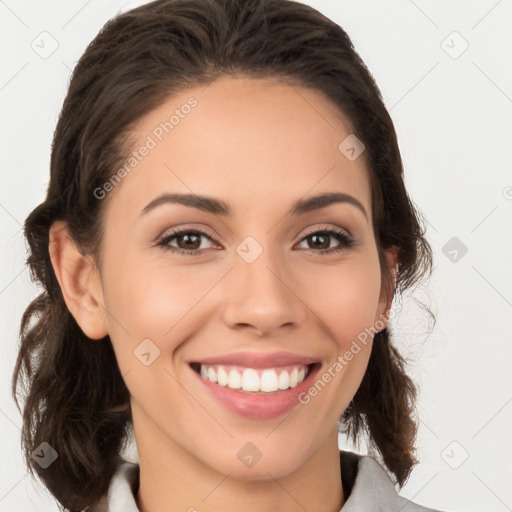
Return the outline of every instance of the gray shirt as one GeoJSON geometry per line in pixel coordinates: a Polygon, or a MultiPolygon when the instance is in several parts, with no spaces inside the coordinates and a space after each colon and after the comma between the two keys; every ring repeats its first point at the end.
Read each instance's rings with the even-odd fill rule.
{"type": "MultiPolygon", "coordinates": [[[[345,501],[340,512],[442,512],[418,505],[398,495],[394,484],[389,475],[374,458],[340,450],[340,464],[345,501]]],[[[118,467],[111,481],[108,492],[97,506],[86,510],[89,512],[140,512],[136,504],[135,497],[137,493],[139,484],[139,465],[124,460],[118,467]]]]}

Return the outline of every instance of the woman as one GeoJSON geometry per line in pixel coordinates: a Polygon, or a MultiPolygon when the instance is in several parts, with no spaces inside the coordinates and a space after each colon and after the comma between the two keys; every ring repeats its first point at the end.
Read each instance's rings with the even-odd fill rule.
{"type": "Polygon", "coordinates": [[[432,257],[415,209],[404,187],[402,165],[394,128],[373,79],[341,27],[306,5],[286,0],[164,0],[146,4],[109,21],[87,49],[75,68],[54,136],[48,197],[26,219],[25,233],[30,246],[29,266],[45,290],[27,309],[22,320],[22,341],[13,380],[14,394],[23,375],[27,383],[24,411],[23,439],[28,468],[36,472],[61,505],[70,510],[111,511],[317,510],[322,511],[389,510],[430,511],[397,495],[394,484],[403,485],[415,463],[414,384],[406,374],[403,360],[392,344],[388,325],[392,299],[430,272],[432,257]],[[338,450],[339,429],[358,439],[366,433],[376,458],[338,450]],[[127,463],[121,455],[132,425],[140,463],[127,463]]]}

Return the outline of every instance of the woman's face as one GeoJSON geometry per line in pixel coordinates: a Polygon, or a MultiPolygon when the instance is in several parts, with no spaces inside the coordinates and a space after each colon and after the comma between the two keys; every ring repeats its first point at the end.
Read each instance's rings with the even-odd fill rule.
{"type": "Polygon", "coordinates": [[[361,148],[351,139],[349,121],[318,92],[268,81],[230,77],[175,95],[140,121],[135,131],[134,159],[118,176],[115,188],[106,199],[104,243],[102,249],[101,286],[106,330],[110,336],[123,377],[130,392],[135,433],[140,458],[172,465],[176,455],[197,465],[245,480],[276,478],[299,468],[308,458],[337,446],[337,421],[353,397],[367,367],[373,337],[365,335],[387,309],[381,293],[381,273],[373,230],[369,178],[361,148]],[[308,201],[315,196],[338,193],[341,201],[308,201]]]}

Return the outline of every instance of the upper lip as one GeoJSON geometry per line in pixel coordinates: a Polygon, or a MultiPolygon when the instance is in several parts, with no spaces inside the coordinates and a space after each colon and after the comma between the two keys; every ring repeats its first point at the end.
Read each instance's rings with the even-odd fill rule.
{"type": "Polygon", "coordinates": [[[292,365],[308,365],[321,362],[318,359],[302,355],[288,352],[278,352],[265,354],[253,352],[240,352],[233,353],[191,361],[191,363],[210,365],[220,365],[222,364],[252,368],[268,368],[292,365]]]}

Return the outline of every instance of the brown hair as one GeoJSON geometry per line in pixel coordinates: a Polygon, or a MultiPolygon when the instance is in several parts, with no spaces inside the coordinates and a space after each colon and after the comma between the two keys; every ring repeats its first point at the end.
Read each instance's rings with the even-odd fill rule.
{"type": "MultiPolygon", "coordinates": [[[[377,85],[343,29],[311,7],[289,0],[159,0],[144,5],[109,20],[84,52],[74,70],[53,138],[51,157],[51,176],[46,198],[25,220],[25,235],[29,245],[28,263],[33,278],[41,283],[44,291],[28,306],[22,318],[20,348],[13,376],[12,392],[18,407],[17,389],[23,383],[24,397],[22,443],[28,468],[40,477],[62,506],[75,511],[92,505],[104,495],[127,442],[131,419],[130,396],[122,378],[109,337],[93,341],[83,333],[66,306],[49,257],[49,230],[54,220],[65,220],[77,245],[100,260],[103,201],[99,201],[92,192],[107,181],[125,158],[128,150],[128,133],[140,118],[164,102],[173,93],[229,75],[275,78],[322,92],[350,118],[356,136],[365,144],[372,189],[373,222],[384,287],[393,282],[382,251],[394,245],[398,248],[398,272],[393,293],[403,291],[419,281],[432,267],[432,253],[419,221],[419,215],[405,191],[402,164],[393,123],[385,107],[377,85]],[[58,459],[44,470],[30,456],[42,442],[48,442],[58,453],[58,459]]],[[[417,389],[404,371],[404,361],[391,342],[388,328],[376,334],[367,371],[349,409],[344,414],[346,427],[356,439],[365,431],[399,484],[403,485],[415,463],[414,448],[417,427],[413,417],[417,389]]]]}

